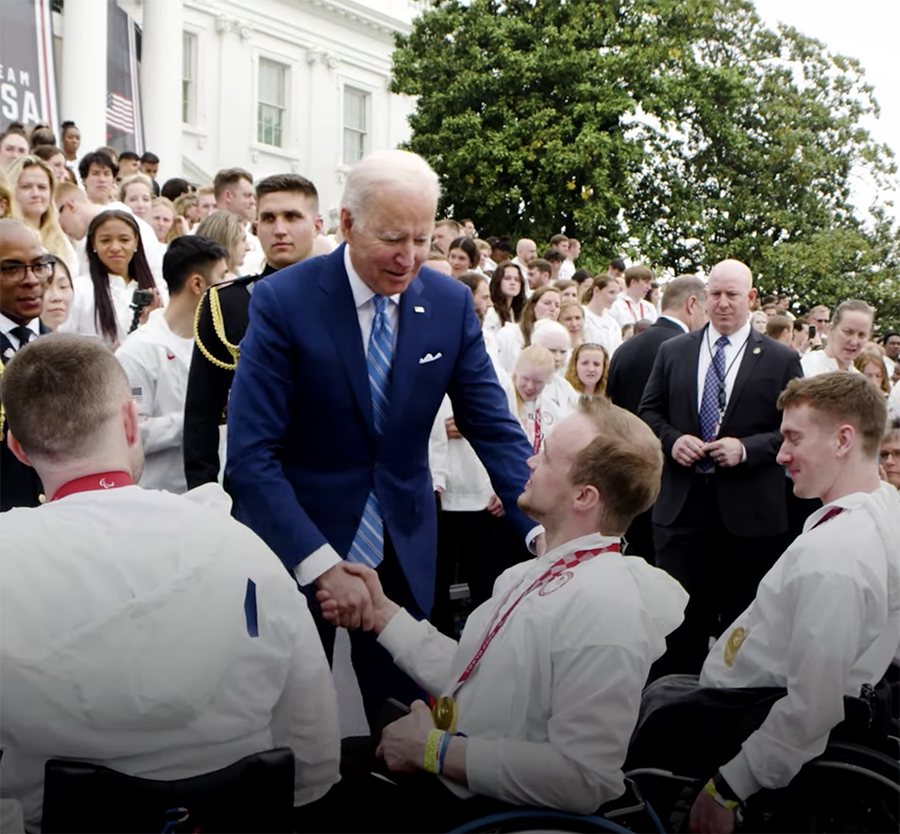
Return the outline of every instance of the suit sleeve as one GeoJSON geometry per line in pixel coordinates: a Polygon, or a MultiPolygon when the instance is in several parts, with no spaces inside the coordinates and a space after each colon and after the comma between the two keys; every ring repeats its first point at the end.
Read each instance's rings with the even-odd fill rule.
{"type": "Polygon", "coordinates": [[[510,519],[524,538],[538,525],[518,508],[517,501],[531,473],[526,463],[532,454],[532,449],[520,425],[510,412],[507,398],[500,384],[484,345],[483,335],[470,300],[466,298],[463,307],[461,348],[448,390],[457,427],[473,447],[489,474],[492,484],[510,519]]]}
{"type": "MultiPolygon", "coordinates": [[[[205,356],[195,342],[190,368],[184,415],[184,464],[188,490],[218,480],[220,468],[219,451],[219,426],[228,401],[234,372],[218,367],[205,356]]],[[[205,348],[216,358],[228,364],[233,363],[233,358],[215,333],[207,294],[202,301],[197,333],[205,348]]]]}
{"type": "Polygon", "coordinates": [[[623,392],[619,390],[620,384],[620,373],[622,362],[618,357],[618,352],[611,358],[606,388],[606,394],[612,403],[616,405],[622,406],[623,392]]]}
{"type": "MultiPolygon", "coordinates": [[[[739,438],[743,444],[747,455],[745,465],[751,468],[761,465],[770,465],[774,463],[783,439],[780,429],[772,431],[749,436],[744,438],[739,438]]],[[[784,365],[784,373],[779,391],[773,393],[776,399],[791,379],[803,376],[802,366],[798,355],[794,354],[784,365]]]]}
{"type": "Polygon", "coordinates": [[[301,561],[328,542],[298,502],[293,488],[285,475],[280,457],[291,422],[291,403],[295,395],[292,368],[294,347],[283,307],[269,284],[261,281],[253,293],[250,311],[250,324],[241,346],[241,357],[234,378],[228,414],[228,446],[226,474],[228,488],[235,501],[235,516],[258,533],[292,573],[301,561]]]}
{"type": "Polygon", "coordinates": [[[668,343],[664,343],[658,352],[639,407],[639,415],[651,428],[660,440],[666,457],[671,457],[672,446],[683,433],[669,423],[668,402],[668,389],[670,368],[668,343]]]}

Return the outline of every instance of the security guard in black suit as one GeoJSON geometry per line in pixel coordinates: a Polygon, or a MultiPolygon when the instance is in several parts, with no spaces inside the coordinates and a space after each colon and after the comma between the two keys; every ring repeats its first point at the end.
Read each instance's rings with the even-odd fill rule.
{"type": "MultiPolygon", "coordinates": [[[[16,353],[31,341],[50,331],[39,319],[45,290],[53,271],[54,258],[44,253],[39,240],[33,231],[18,220],[4,219],[0,221],[0,385],[3,369],[16,353]]],[[[0,405],[0,512],[16,507],[34,507],[40,503],[42,485],[34,469],[20,461],[10,449],[3,411],[0,405]]]]}

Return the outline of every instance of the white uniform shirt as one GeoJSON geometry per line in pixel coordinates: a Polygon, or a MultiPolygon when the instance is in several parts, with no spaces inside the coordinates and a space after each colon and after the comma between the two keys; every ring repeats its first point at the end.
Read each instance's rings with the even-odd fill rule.
{"type": "Polygon", "coordinates": [[[642,299],[636,302],[623,293],[613,304],[609,311],[619,324],[621,328],[628,324],[634,324],[643,319],[647,319],[651,322],[655,322],[658,316],[658,312],[655,306],[648,301],[642,299]]]}
{"type": "Polygon", "coordinates": [[[571,280],[576,270],[574,263],[570,260],[566,258],[560,267],[558,280],[571,280]]]}
{"type": "Polygon", "coordinates": [[[485,314],[482,328],[483,332],[488,333],[497,334],[504,326],[504,322],[502,322],[494,307],[490,307],[485,314]]]}
{"type": "Polygon", "coordinates": [[[883,482],[874,493],[855,493],[837,500],[808,516],[804,530],[761,581],[754,601],[720,637],[704,663],[700,681],[703,686],[738,688],[749,687],[787,687],[788,695],[775,704],[760,728],[749,736],[739,754],[719,770],[741,800],[762,788],[784,788],[805,763],[824,752],[830,731],[843,719],[843,696],[858,696],[863,683],[875,684],[881,679],[900,648],[900,498],[894,488],[883,482]],[[843,507],[843,512],[817,526],[831,507],[843,507]]]}
{"type": "Polygon", "coordinates": [[[321,797],[339,778],[339,737],[336,696],[332,676],[305,600],[275,554],[248,528],[230,518],[230,500],[218,485],[208,484],[182,496],[131,487],[76,493],[37,508],[16,508],[3,515],[4,560],[0,586],[0,745],[3,749],[1,793],[24,802],[26,824],[36,829],[40,821],[45,761],[52,757],[67,757],[104,765],[126,774],[160,780],[180,779],[211,772],[257,752],[285,745],[295,751],[295,804],[305,804],[321,797]]]}
{"type": "MultiPolygon", "coordinates": [[[[621,768],[640,707],[640,697],[651,663],[665,651],[664,637],[681,622],[688,595],[674,579],[640,559],[607,552],[581,564],[550,585],[525,597],[515,608],[468,679],[455,694],[459,708],[459,730],[467,734],[466,771],[470,791],[509,802],[590,813],[625,790],[621,768]]],[[[562,556],[571,556],[575,551],[603,547],[619,541],[596,534],[573,540],[537,559],[524,562],[504,572],[495,583],[494,596],[470,615],[459,644],[402,611],[393,617],[378,639],[399,666],[433,696],[449,694],[481,644],[492,614],[510,589],[518,585],[523,591],[562,556]]],[[[461,786],[447,782],[458,795],[471,795],[461,786]]],[[[503,610],[507,609],[521,592],[514,591],[503,610]]]]}
{"type": "MultiPolygon", "coordinates": [[[[106,342],[95,319],[95,308],[94,288],[91,276],[87,273],[76,277],[73,282],[74,296],[68,319],[58,328],[60,332],[97,337],[106,342]]],[[[117,342],[123,344],[128,335],[134,315],[131,305],[134,292],[138,287],[136,280],[127,282],[120,276],[109,275],[109,284],[117,325],[117,342]]]]}
{"type": "Polygon", "coordinates": [[[604,347],[610,360],[615,351],[622,343],[621,326],[608,309],[599,316],[586,306],[582,307],[584,317],[583,342],[598,344],[604,347]]]}
{"type": "MultiPolygon", "coordinates": [[[[828,356],[825,350],[808,351],[801,359],[801,366],[803,371],[804,377],[811,377],[822,374],[840,371],[841,370],[836,360],[828,356]]],[[[860,373],[852,362],[848,370],[851,373],[860,373]]]]}
{"type": "Polygon", "coordinates": [[[184,467],[183,434],[186,391],[194,342],[192,338],[183,338],[173,333],[166,320],[164,310],[158,309],[151,313],[146,324],[138,328],[115,353],[125,371],[141,417],[141,437],[146,461],[139,485],[148,489],[159,489],[182,494],[187,488],[184,467]]]}
{"type": "Polygon", "coordinates": [[[496,341],[500,365],[510,376],[514,371],[519,355],[524,348],[524,337],[521,328],[518,324],[509,324],[501,329],[496,335],[496,341]]]}

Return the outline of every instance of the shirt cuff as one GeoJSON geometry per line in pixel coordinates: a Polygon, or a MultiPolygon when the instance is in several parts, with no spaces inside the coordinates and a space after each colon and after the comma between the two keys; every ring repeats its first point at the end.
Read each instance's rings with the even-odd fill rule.
{"type": "Polygon", "coordinates": [[[742,451],[741,463],[745,463],[747,459],[747,453],[746,448],[743,443],[741,443],[742,451]]]}
{"type": "Polygon", "coordinates": [[[422,624],[409,614],[406,609],[401,608],[389,621],[377,639],[378,643],[383,647],[394,657],[412,644],[416,644],[420,641],[422,624]]]}
{"type": "Polygon", "coordinates": [[[757,782],[751,770],[745,754],[742,750],[737,756],[725,765],[718,769],[732,790],[742,802],[760,790],[762,786],[757,782]]]}
{"type": "Polygon", "coordinates": [[[330,544],[326,543],[303,559],[295,568],[293,572],[296,579],[301,586],[306,586],[313,583],[328,570],[343,561],[330,544]]]}
{"type": "Polygon", "coordinates": [[[535,540],[539,535],[544,533],[545,531],[542,525],[537,525],[526,535],[525,542],[527,548],[532,554],[537,555],[534,543],[535,540]]]}

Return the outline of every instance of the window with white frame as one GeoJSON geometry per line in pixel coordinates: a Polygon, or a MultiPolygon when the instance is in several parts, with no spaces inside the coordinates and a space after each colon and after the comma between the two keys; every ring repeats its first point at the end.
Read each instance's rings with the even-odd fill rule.
{"type": "Polygon", "coordinates": [[[198,56],[198,35],[184,31],[183,36],[182,104],[182,119],[185,124],[192,125],[196,123],[197,111],[197,78],[198,56]]]}
{"type": "Polygon", "coordinates": [[[258,89],[257,142],[276,147],[282,147],[284,129],[286,125],[286,95],[288,67],[280,63],[264,58],[259,58],[258,89]]]}
{"type": "Polygon", "coordinates": [[[368,116],[369,94],[362,90],[347,86],[343,89],[343,164],[351,165],[365,156],[368,137],[368,116]]]}

